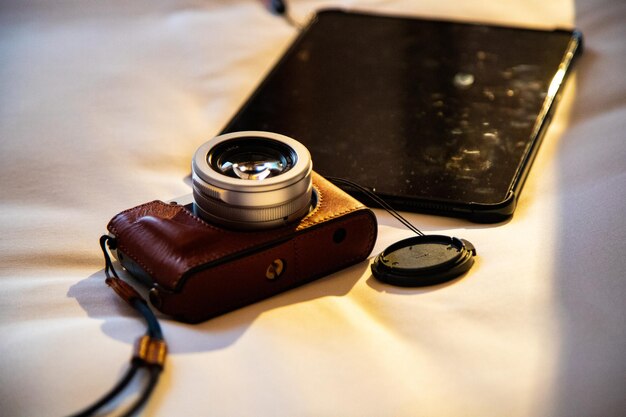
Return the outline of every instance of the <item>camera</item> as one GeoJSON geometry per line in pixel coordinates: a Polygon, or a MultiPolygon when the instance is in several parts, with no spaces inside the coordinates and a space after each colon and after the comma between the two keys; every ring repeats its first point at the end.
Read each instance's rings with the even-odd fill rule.
{"type": "Polygon", "coordinates": [[[261,300],[317,279],[366,259],[372,251],[377,235],[376,217],[371,210],[313,171],[310,154],[304,146],[292,138],[270,132],[246,131],[219,135],[200,146],[192,158],[192,203],[154,201],[123,211],[112,218],[107,227],[115,239],[114,252],[121,265],[133,276],[148,287],[151,304],[163,313],[185,322],[200,322],[261,300]]]}

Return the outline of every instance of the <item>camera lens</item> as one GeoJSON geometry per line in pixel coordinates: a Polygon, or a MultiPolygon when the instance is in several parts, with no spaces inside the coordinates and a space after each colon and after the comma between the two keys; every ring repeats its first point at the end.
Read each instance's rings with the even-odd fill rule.
{"type": "Polygon", "coordinates": [[[312,188],[311,174],[312,166],[309,152],[302,144],[286,136],[268,132],[254,131],[244,131],[225,134],[215,137],[199,147],[194,156],[192,166],[193,193],[196,213],[207,221],[238,229],[258,229],[274,227],[299,219],[309,212],[311,206],[312,188]]]}

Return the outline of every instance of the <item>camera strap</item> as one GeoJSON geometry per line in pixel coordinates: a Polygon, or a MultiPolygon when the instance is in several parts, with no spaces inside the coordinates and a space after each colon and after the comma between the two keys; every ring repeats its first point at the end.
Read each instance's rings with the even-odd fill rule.
{"type": "Polygon", "coordinates": [[[84,417],[91,416],[118,397],[141,369],[146,371],[148,379],[144,386],[143,390],[135,401],[122,416],[131,416],[140,410],[147,401],[155,388],[163,368],[167,352],[167,347],[158,321],[145,300],[134,288],[119,278],[111,260],[108,250],[115,249],[116,242],[114,238],[104,234],[100,239],[100,244],[105,260],[105,267],[106,283],[126,302],[143,316],[147,325],[147,332],[136,341],[135,348],[129,367],[124,375],[112,389],[100,399],[82,411],[74,415],[74,417],[84,417]]]}

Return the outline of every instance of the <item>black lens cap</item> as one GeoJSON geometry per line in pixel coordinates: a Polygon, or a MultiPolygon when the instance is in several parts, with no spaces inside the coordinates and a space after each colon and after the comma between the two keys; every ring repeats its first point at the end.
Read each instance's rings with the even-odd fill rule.
{"type": "Polygon", "coordinates": [[[476,251],[473,245],[466,240],[453,237],[438,235],[426,235],[413,237],[394,243],[377,256],[371,267],[374,277],[380,281],[397,286],[410,287],[419,287],[440,284],[451,280],[468,271],[473,264],[476,251]]]}

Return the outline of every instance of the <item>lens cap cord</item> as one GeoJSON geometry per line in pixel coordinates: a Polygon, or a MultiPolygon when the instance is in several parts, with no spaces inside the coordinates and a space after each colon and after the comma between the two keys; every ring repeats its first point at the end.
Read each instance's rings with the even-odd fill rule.
{"type": "Polygon", "coordinates": [[[411,287],[420,287],[440,284],[453,280],[468,271],[473,264],[476,253],[475,247],[468,240],[440,235],[426,235],[413,225],[381,198],[370,190],[349,180],[335,177],[325,177],[335,185],[351,187],[369,198],[390,214],[406,227],[417,235],[392,244],[377,256],[371,266],[373,276],[379,281],[396,286],[411,287]]]}
{"type": "Polygon", "coordinates": [[[100,245],[104,254],[106,282],[116,293],[143,316],[148,327],[145,335],[138,339],[135,346],[135,350],[128,369],[120,381],[106,394],[100,399],[82,411],[72,417],[85,417],[95,415],[96,412],[116,398],[128,385],[140,369],[145,369],[148,373],[148,380],[143,390],[136,400],[122,416],[132,416],[140,410],[150,397],[159,379],[165,360],[167,349],[160,325],[154,314],[143,297],[131,286],[119,278],[114,268],[106,246],[110,249],[115,249],[115,239],[107,235],[103,235],[100,239],[100,245]]]}

